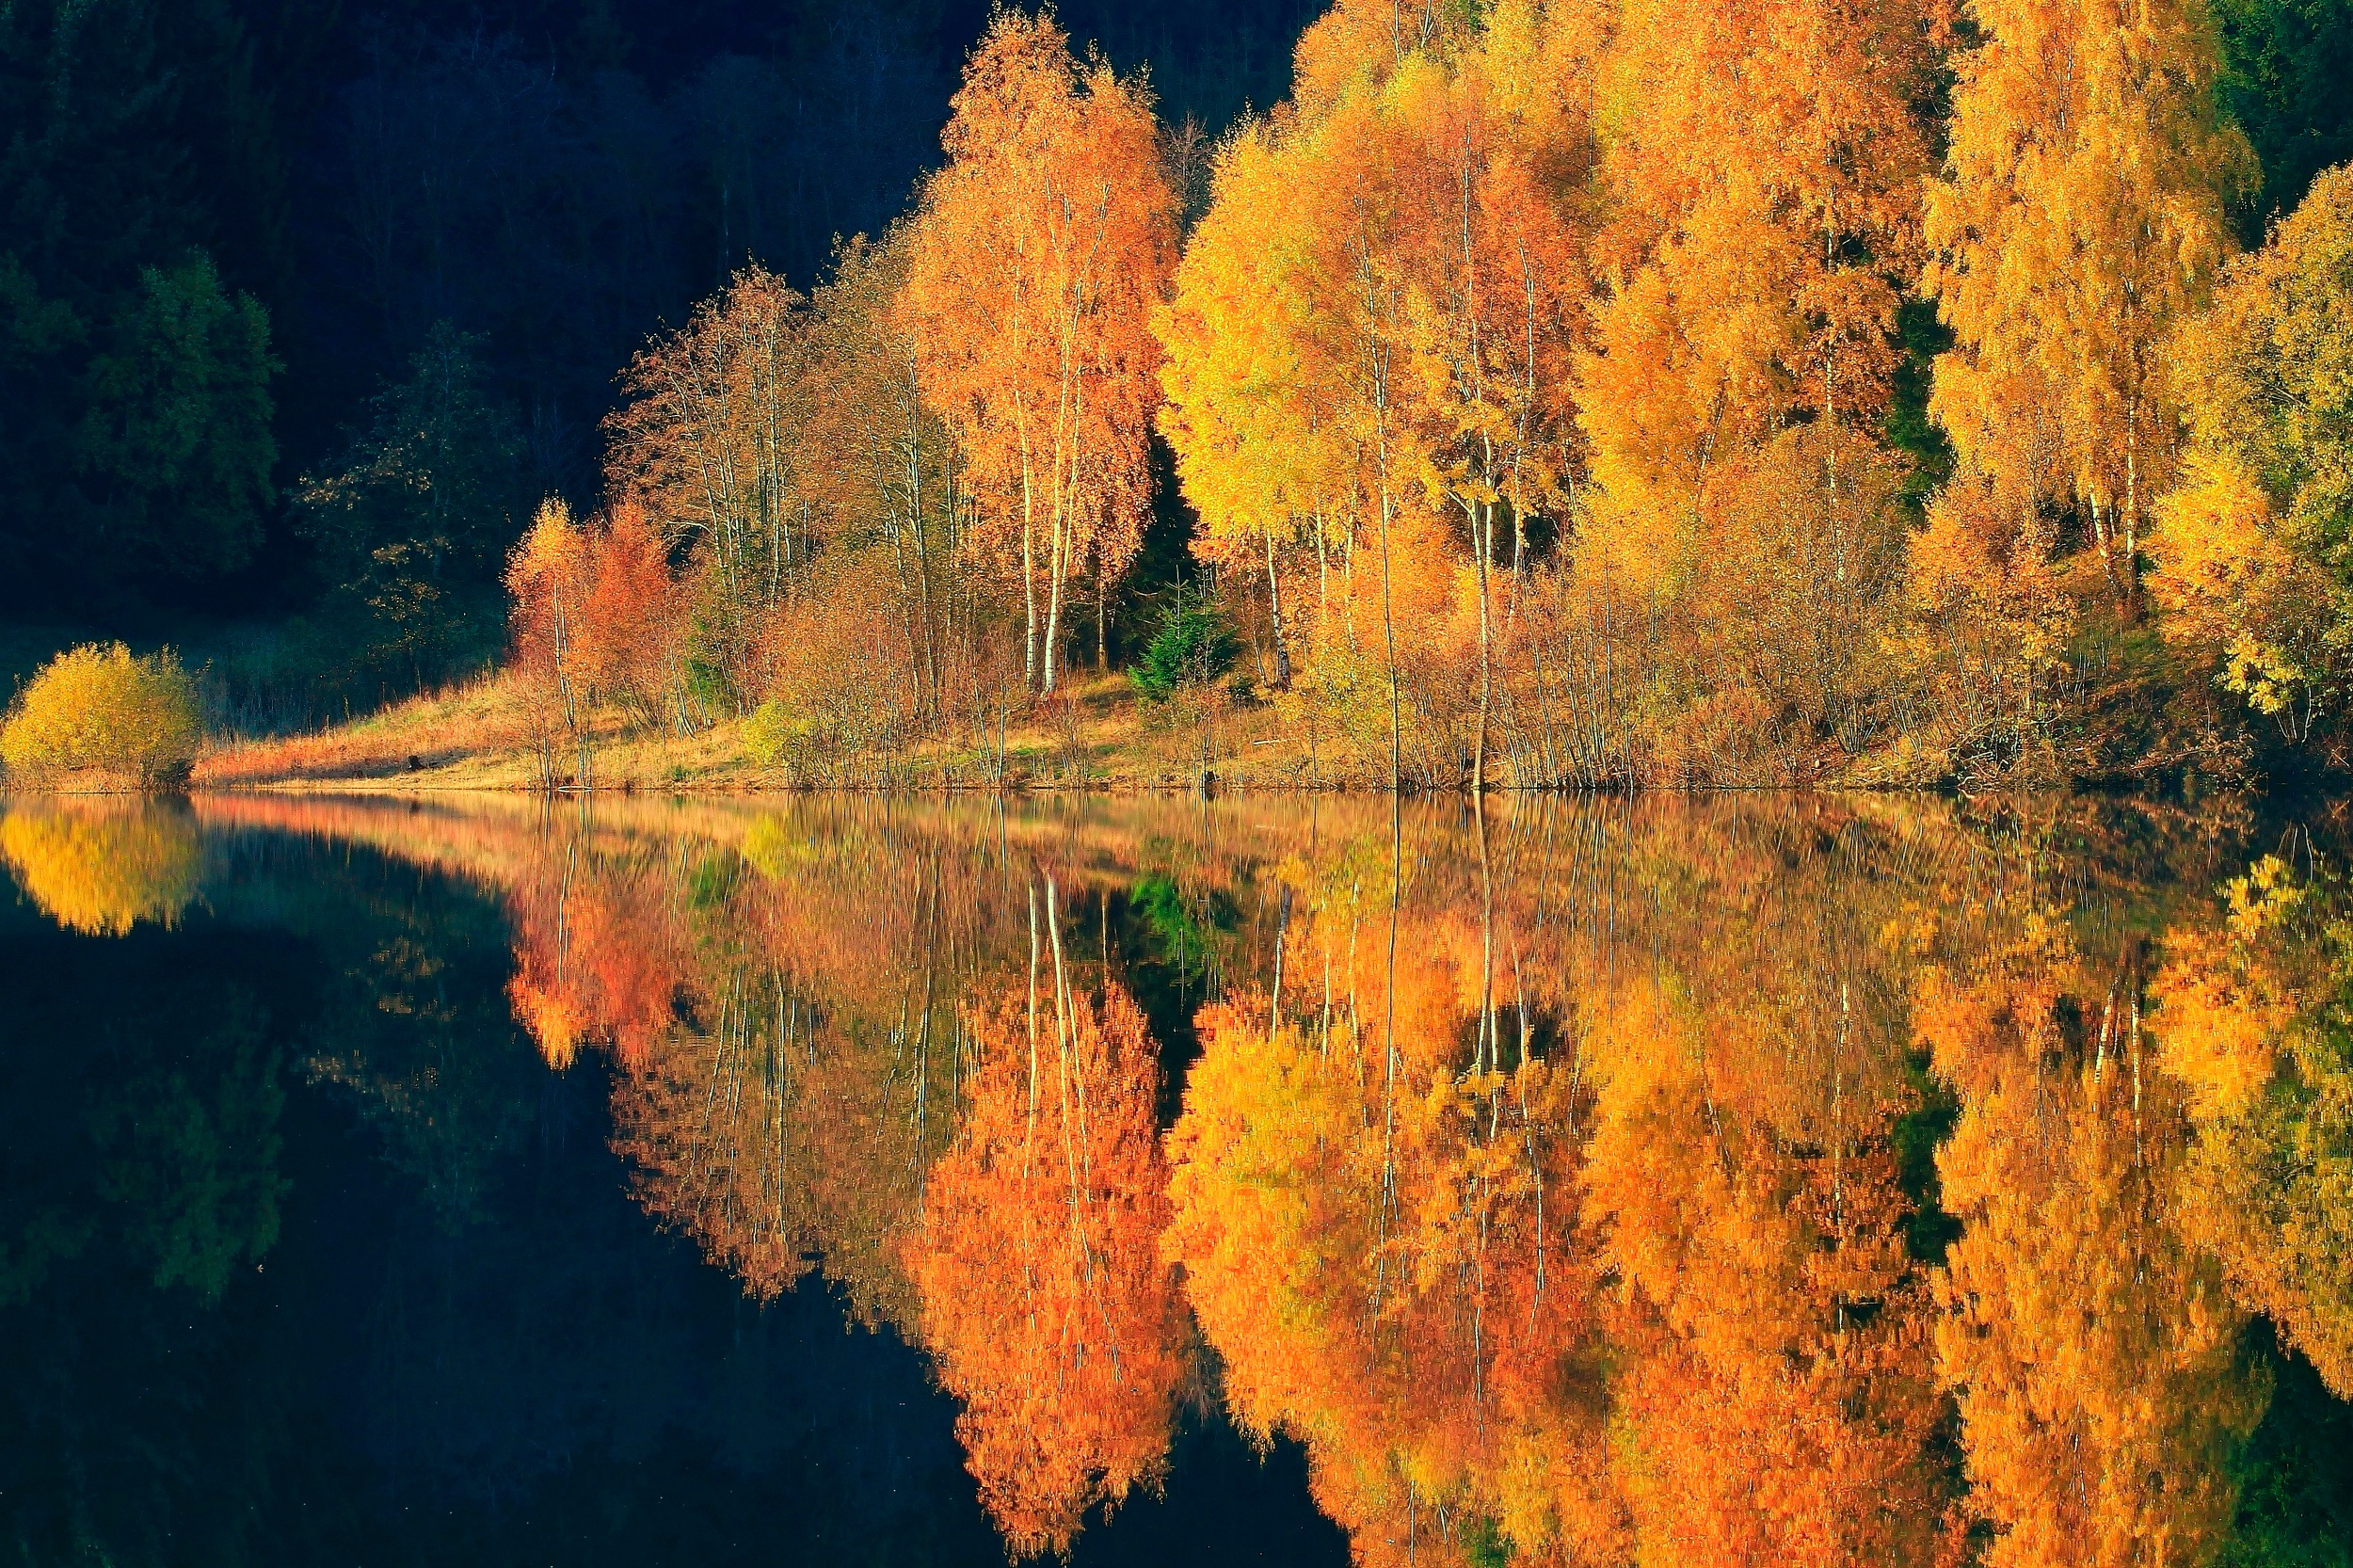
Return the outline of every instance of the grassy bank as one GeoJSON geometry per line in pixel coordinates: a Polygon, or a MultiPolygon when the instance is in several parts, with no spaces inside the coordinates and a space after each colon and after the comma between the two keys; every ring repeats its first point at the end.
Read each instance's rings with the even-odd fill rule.
{"type": "MultiPolygon", "coordinates": [[[[632,725],[617,707],[588,714],[584,746],[566,735],[545,759],[535,744],[528,689],[517,674],[501,671],[399,702],[350,722],[280,739],[218,741],[195,768],[200,788],[541,790],[587,782],[598,790],[680,792],[820,788],[911,791],[1024,789],[1194,790],[1205,774],[1230,789],[1384,789],[1388,781],[1385,712],[1353,734],[1337,728],[1330,707],[1235,681],[1159,703],[1143,700],[1124,674],[1081,676],[1053,698],[992,712],[985,728],[968,719],[953,733],[890,749],[840,747],[808,735],[764,764],[740,719],[680,735],[632,725]]],[[[1809,748],[1766,750],[1731,777],[1651,776],[1651,784],[1985,790],[2076,786],[2132,792],[2258,785],[2309,773],[2342,777],[2346,749],[2334,730],[2287,745],[2219,695],[2213,681],[2140,627],[2120,635],[2080,637],[2042,727],[2025,734],[1955,741],[1948,725],[1890,729],[1858,755],[1827,741],[1809,748]]],[[[1471,757],[1466,734],[1424,735],[1408,743],[1407,775],[1428,789],[1467,783],[1471,757]]],[[[1511,769],[1498,758],[1489,777],[1508,786],[1511,769]]]]}
{"type": "MultiPolygon", "coordinates": [[[[975,727],[957,738],[841,758],[809,750],[762,766],[747,754],[743,722],[731,719],[688,736],[645,732],[614,709],[597,712],[586,725],[588,778],[597,790],[744,792],[812,787],[888,789],[1193,789],[1206,770],[1223,786],[1257,789],[1381,785],[1386,778],[1337,746],[1331,733],[1302,735],[1274,705],[1220,709],[1140,702],[1124,676],[1081,680],[1058,699],[1002,715],[984,739],[975,727]]],[[[545,786],[544,763],[531,739],[524,693],[514,676],[500,674],[409,699],[351,723],[286,738],[222,743],[198,763],[193,782],[200,787],[330,791],[348,788],[536,790],[545,786]]],[[[559,788],[576,786],[581,757],[568,739],[554,759],[559,788]]]]}

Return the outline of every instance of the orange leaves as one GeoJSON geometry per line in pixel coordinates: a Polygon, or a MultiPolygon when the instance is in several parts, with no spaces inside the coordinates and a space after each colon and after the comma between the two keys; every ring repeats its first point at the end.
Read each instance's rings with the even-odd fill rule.
{"type": "Polygon", "coordinates": [[[2237,1359],[2242,1313],[2224,1288],[2219,1268],[2182,1236],[2175,1220],[2185,1145],[2178,1086],[2156,1070],[2156,1043],[2142,1027],[2137,950],[2128,948],[2111,966],[2088,963],[2061,920],[2030,906],[2014,943],[1980,956],[1974,983],[1935,986],[1923,1006],[1923,1032],[1961,1102],[1961,1117],[1937,1160],[1945,1207],[1962,1224],[1936,1285],[1949,1314],[1935,1333],[1939,1366],[1958,1402],[1972,1483],[1970,1508],[1994,1528],[1989,1565],[2196,1560],[2221,1540],[2236,1498],[2226,1459],[2260,1416],[2265,1392],[2237,1359]]]}
{"type": "Polygon", "coordinates": [[[2215,95],[2221,62],[2212,20],[2199,0],[2123,5],[2115,0],[1971,0],[1983,42],[1958,58],[1946,170],[1929,189],[1926,234],[1933,255],[1923,280],[1957,341],[1938,360],[1932,409],[1952,439],[1963,469],[1990,473],[2024,508],[2049,498],[2088,504],[2104,562],[2110,556],[2109,517],[2128,557],[2150,502],[2161,490],[2174,444],[2173,415],[2156,351],[2176,318],[2201,306],[2233,244],[2223,203],[2252,165],[2245,139],[2222,120],[2215,95]]]}
{"type": "Polygon", "coordinates": [[[2169,944],[2169,961],[2151,987],[2166,1070],[2188,1088],[2195,1110],[2202,1116],[2239,1114],[2270,1082],[2282,1039],[2295,1013],[2294,1002],[2243,939],[2224,932],[2187,932],[2169,944]]]}
{"type": "Polygon", "coordinates": [[[2185,1090],[2196,1134],[2176,1210],[2185,1237],[2217,1259],[2240,1301],[2267,1315],[2341,1398],[2353,1390],[2353,1067],[2339,1021],[2347,982],[2342,873],[2296,876],[2278,856],[2266,856],[2222,888],[2222,903],[2167,936],[2168,963],[2153,990],[2162,1063],[2185,1090]]]}
{"type": "MultiPolygon", "coordinates": [[[[1677,452],[1680,465],[1697,468],[1718,448],[1728,456],[1805,408],[1869,425],[1885,404],[1895,306],[1917,247],[1916,182],[1926,169],[1926,128],[1914,108],[1929,69],[1924,17],[1908,0],[1748,0],[1730,6],[1689,0],[1629,6],[1603,65],[1605,95],[1641,110],[1627,115],[1608,146],[1603,172],[1616,201],[1601,243],[1619,277],[1603,329],[1609,356],[1634,359],[1669,383],[1651,393],[1685,407],[1668,444],[1634,446],[1596,429],[1596,446],[1641,464],[1677,452]]],[[[1637,368],[1617,371],[1613,397],[1590,397],[1599,418],[1624,418],[1644,400],[1637,368]]]]}
{"type": "Polygon", "coordinates": [[[519,664],[552,681],[568,679],[577,654],[578,623],[590,575],[585,539],[561,498],[551,498],[541,504],[530,527],[511,553],[504,578],[513,603],[514,632],[519,664]]]}
{"type": "Polygon", "coordinates": [[[583,1044],[611,1045],[626,1068],[642,1069],[651,1062],[663,1038],[676,1022],[674,1004],[682,982],[682,965],[646,866],[603,869],[577,880],[556,869],[516,888],[509,904],[515,915],[517,971],[508,990],[518,1021],[531,1032],[552,1067],[569,1066],[583,1044]]]}
{"type": "Polygon", "coordinates": [[[225,821],[346,832],[498,886],[517,922],[516,1008],[551,1054],[614,1040],[616,1135],[640,1201],[765,1297],[820,1268],[933,1354],[985,1504],[1020,1552],[1054,1548],[1160,1472],[1180,1388],[1213,1399],[1252,1436],[1302,1441],[1315,1490],[1367,1561],[1710,1564],[2201,1561],[2231,1522],[2237,1452],[2265,1399],[2246,1311],[2261,1308],[2341,1388],[2347,1374],[2345,1148],[2353,1080],[2334,1019],[2347,983],[2340,902],[2326,861],[2263,859],[2207,904],[2119,878],[2122,851],[2172,864],[2210,854],[2214,822],[2027,802],[1989,831],[1932,804],[1852,798],[1525,802],[1507,810],[1241,801],[1193,812],[1106,802],[1064,811],[812,801],[773,813],[609,802],[595,822],[487,807],[413,815],[240,796],[200,805],[225,821]],[[1188,985],[1209,976],[1180,1118],[1160,1132],[1160,1046],[1114,968],[1119,892],[1145,875],[1180,880],[1219,929],[1186,933],[1188,985]]]}
{"type": "Polygon", "coordinates": [[[667,549],[642,504],[625,501],[588,539],[588,586],[583,605],[582,659],[593,688],[629,704],[644,723],[652,723],[676,679],[682,651],[682,595],[671,573],[667,549]]]}
{"type": "MultiPolygon", "coordinates": [[[[1562,1090],[1542,1065],[1523,1063],[1512,1075],[1457,1077],[1454,1052],[1464,1020],[1451,965],[1412,966],[1387,996],[1370,943],[1362,968],[1332,977],[1353,1024],[1325,1035],[1310,1021],[1266,1026],[1263,996],[1206,1008],[1198,1022],[1206,1048],[1189,1081],[1185,1114],[1169,1137],[1175,1212],[1165,1241],[1205,1332],[1225,1359],[1227,1409],[1260,1437],[1284,1429],[1308,1443],[1318,1500],[1353,1532],[1360,1561],[1459,1560],[1477,1520],[1497,1521],[1531,1553],[1570,1538],[1607,1538],[1611,1510],[1595,1486],[1600,1412],[1560,1408],[1555,1381],[1563,1357],[1582,1352],[1593,1325],[1594,1255],[1571,1241],[1576,1188],[1558,1164],[1562,1090]]],[[[1289,955],[1315,987],[1327,934],[1289,955]]]]}
{"type": "Polygon", "coordinates": [[[1066,1549],[1092,1508],[1115,1506],[1135,1486],[1156,1484],[1164,1456],[1178,1369],[1178,1320],[1172,1279],[1157,1247],[1167,1206],[1152,1116],[1157,1080],[1154,1048],[1133,999],[1108,978],[1092,993],[1065,960],[1056,886],[1049,877],[1042,891],[1050,958],[1035,951],[1031,975],[973,1006],[970,1024],[979,1059],[958,1140],[932,1169],[920,1227],[906,1242],[906,1264],[919,1298],[920,1331],[946,1387],[965,1404],[957,1426],[984,1505],[1016,1555],[1066,1549]]]}
{"type": "Polygon", "coordinates": [[[912,233],[912,263],[901,307],[907,330],[923,345],[919,373],[926,403],[953,427],[972,464],[975,494],[1000,578],[1019,584],[1026,626],[1025,667],[1038,691],[1054,689],[1069,584],[1087,567],[1108,580],[1123,574],[1137,550],[1149,498],[1146,450],[1159,351],[1147,327],[1176,257],[1176,199],[1162,172],[1148,92],[1097,62],[1081,69],[1051,20],[1000,10],[969,61],[942,141],[951,161],[927,184],[912,233]]]}
{"type": "Polygon", "coordinates": [[[623,703],[639,722],[651,724],[675,686],[683,651],[683,595],[671,575],[667,550],[641,504],[632,500],[582,528],[561,500],[552,498],[541,506],[533,525],[513,552],[506,571],[517,664],[546,701],[561,709],[561,728],[575,731],[585,723],[587,704],[599,697],[623,703]]]}

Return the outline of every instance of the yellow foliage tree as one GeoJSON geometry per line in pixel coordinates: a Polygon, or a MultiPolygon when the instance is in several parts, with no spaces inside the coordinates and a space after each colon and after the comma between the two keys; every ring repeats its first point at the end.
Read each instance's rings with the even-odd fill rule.
{"type": "Polygon", "coordinates": [[[2252,173],[2251,152],[2218,108],[2219,43],[2205,0],[1970,0],[1967,9],[1983,41],[1957,59],[1945,170],[1929,188],[1925,231],[1932,256],[1922,281],[1956,341],[1936,363],[1931,411],[1952,439],[1964,478],[1979,475],[1990,491],[1981,525],[2006,534],[1995,557],[2037,537],[2039,508],[2050,502],[2082,506],[2108,577],[2129,598],[2148,504],[2167,488],[2175,442],[2176,404],[2163,367],[2163,345],[2176,323],[2201,306],[2233,246],[2226,202],[2252,173]]]}
{"type": "Polygon", "coordinates": [[[2353,626],[2353,587],[2343,561],[2353,493],[2353,166],[2326,172],[2261,251],[2233,263],[2210,312],[2181,326],[2171,346],[2171,383],[2186,400],[2192,438],[2183,483],[2163,500],[2150,550],[2156,566],[2151,590],[2167,614],[2166,635],[2219,663],[2222,681],[2297,736],[2308,731],[2314,714],[2341,700],[2348,678],[2347,628],[2353,626]]]}
{"type": "Polygon", "coordinates": [[[19,785],[81,781],[150,790],[184,780],[201,744],[201,723],[195,685],[171,648],[136,658],[121,644],[84,645],[55,656],[20,692],[0,730],[0,757],[19,785]]]}

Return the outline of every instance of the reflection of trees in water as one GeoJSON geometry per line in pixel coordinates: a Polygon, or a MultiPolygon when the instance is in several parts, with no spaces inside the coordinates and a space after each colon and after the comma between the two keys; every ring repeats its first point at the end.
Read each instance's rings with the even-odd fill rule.
{"type": "Polygon", "coordinates": [[[1016,1554],[1068,1549],[1091,1505],[1115,1506],[1135,1485],[1156,1483],[1164,1458],[1179,1364],[1177,1300],[1158,1243],[1168,1208],[1156,1130],[1157,1051],[1132,996],[1102,966],[1069,953],[1061,890],[1050,873],[1030,888],[1030,967],[967,1002],[973,1051],[957,1139],[933,1167],[920,1224],[904,1242],[923,1340],[937,1361],[943,1384],[966,1406],[958,1424],[984,1502],[1016,1554]]]}
{"type": "Polygon", "coordinates": [[[1762,1561],[2192,1562],[2249,1530],[2245,1463],[2270,1384],[2244,1325],[2263,1309],[2342,1386],[2346,1144],[2341,928],[2321,892],[2185,895],[2231,869],[2160,820],[2095,810],[1973,826],[1939,808],[1807,800],[1403,811],[1361,803],[1028,814],[814,806],[761,815],[401,823],[383,841],[496,885],[515,921],[515,1009],[559,1066],[591,1044],[612,1056],[616,1132],[641,1199],[767,1298],[817,1268],[931,1349],[985,1498],[1017,1549],[1065,1545],[1089,1510],[1156,1476],[1181,1368],[1168,1263],[1201,1327],[1227,1408],[1246,1432],[1304,1440],[1319,1501],[1352,1531],[1360,1560],[1762,1561]],[[1121,976],[1130,961],[1182,974],[1202,1044],[1162,1164],[1151,1129],[1160,1055],[1121,976]],[[1112,931],[1143,932],[1148,951],[1114,952],[1112,931]],[[1170,938],[1172,913],[1217,908],[1170,938]]]}
{"type": "Polygon", "coordinates": [[[88,935],[125,935],[138,920],[171,926],[195,895],[200,873],[200,848],[195,821],[175,804],[123,797],[14,800],[0,817],[0,852],[25,895],[62,927],[88,935]]]}
{"type": "Polygon", "coordinates": [[[2313,856],[2308,841],[2301,864],[2268,855],[2225,885],[2204,917],[2168,936],[2165,966],[2153,987],[2161,1062],[2185,1096],[2192,1134],[2178,1204],[2185,1231],[2218,1259],[2234,1291],[2249,1306],[2268,1314],[2341,1400],[2353,1398],[2353,935],[2344,869],[2313,856]]]}
{"type": "MultiPolygon", "coordinates": [[[[241,1387],[221,1367],[241,1347],[242,1326],[229,1303],[278,1244],[290,1183],[282,1168],[283,1066],[293,1044],[277,962],[201,922],[168,934],[144,928],[97,941],[19,918],[0,927],[0,1054],[9,1080],[0,1098],[0,1539],[24,1562],[232,1560],[245,1528],[234,1508],[207,1485],[232,1465],[212,1442],[208,1400],[268,1402],[272,1390],[241,1387]]],[[[284,1457],[285,1440],[259,1424],[235,1462],[258,1469],[284,1457]]]]}
{"type": "Polygon", "coordinates": [[[1988,1563],[2200,1561],[2227,1537],[2237,1498],[2230,1460],[2261,1416],[2266,1390],[2237,1355],[2246,1315],[2223,1288],[2219,1269],[2183,1237],[2175,1221],[2188,1129],[2179,1083],[2160,1073],[2143,1019],[2146,945],[2136,936],[2104,953],[2086,951],[2057,911],[2028,899],[2013,930],[1927,975],[1917,1015],[1936,1069],[1961,1097],[1961,1117],[1938,1161],[1945,1200],[1961,1224],[1935,1285],[1948,1310],[1935,1332],[1939,1368],[1958,1399],[1974,1511],[1996,1528],[1988,1563]]]}
{"type": "Polygon", "coordinates": [[[1931,1556],[1939,1501],[1927,1445],[1936,1401],[1918,1360],[1917,1287],[1898,1304],[1906,1272],[1888,1125],[1910,1108],[1898,1006],[1858,891],[1897,846],[1866,824],[1832,820],[1833,848],[1815,847],[1816,824],[1731,813],[1537,811],[1509,826],[1475,824],[1443,856],[1416,844],[1393,880],[1390,845],[1365,840],[1289,868],[1300,888],[1279,981],[1216,1012],[1172,1147],[1178,1213],[1170,1238],[1210,1339],[1228,1358],[1228,1396],[1246,1423],[1306,1438],[1322,1496],[1353,1529],[1365,1560],[1477,1560],[1497,1546],[1571,1560],[1900,1560],[1931,1556]]]}

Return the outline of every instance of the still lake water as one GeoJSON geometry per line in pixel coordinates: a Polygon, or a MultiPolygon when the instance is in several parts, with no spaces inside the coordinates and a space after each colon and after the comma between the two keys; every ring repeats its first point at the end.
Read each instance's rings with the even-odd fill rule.
{"type": "Polygon", "coordinates": [[[2353,1545],[2353,915],[2334,819],[2045,801],[1975,815],[1945,803],[1811,797],[1406,806],[1367,801],[1043,804],[365,802],[237,796],[158,805],[14,802],[0,827],[16,899],[0,901],[0,1554],[27,1563],[976,1563],[1065,1550],[1077,1563],[2344,1562],[2353,1545]]]}

